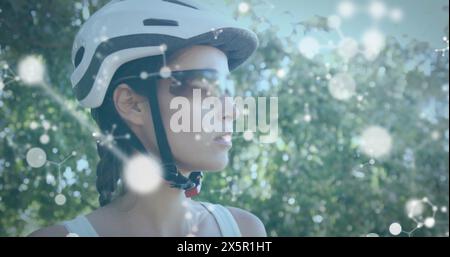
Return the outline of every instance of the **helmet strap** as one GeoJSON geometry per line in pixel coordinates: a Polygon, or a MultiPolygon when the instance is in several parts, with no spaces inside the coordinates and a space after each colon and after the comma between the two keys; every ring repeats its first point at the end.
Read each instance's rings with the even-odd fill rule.
{"type": "Polygon", "coordinates": [[[155,134],[160,154],[160,156],[164,172],[164,179],[169,182],[170,186],[184,190],[187,197],[192,197],[197,195],[200,193],[201,185],[201,180],[204,174],[200,171],[195,171],[190,174],[188,178],[181,174],[178,169],[174,160],[172,152],[169,144],[161,115],[157,94],[158,92],[158,87],[156,83],[149,87],[149,92],[147,96],[149,101],[155,134]]]}

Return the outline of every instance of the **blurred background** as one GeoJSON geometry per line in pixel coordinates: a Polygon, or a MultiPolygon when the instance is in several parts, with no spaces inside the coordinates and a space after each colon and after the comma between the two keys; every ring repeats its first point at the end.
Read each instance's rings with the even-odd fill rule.
{"type": "MultiPolygon", "coordinates": [[[[200,199],[246,209],[260,217],[270,236],[449,236],[449,126],[449,101],[448,2],[444,0],[339,1],[327,0],[308,1],[304,0],[198,0],[235,19],[256,32],[260,40],[260,47],[253,57],[232,75],[242,96],[275,96],[279,98],[279,136],[274,144],[259,144],[252,133],[242,133],[235,141],[228,168],[223,172],[206,176],[200,199]]],[[[70,56],[74,35],[86,19],[107,1],[103,0],[55,1],[0,0],[0,236],[24,236],[38,228],[69,219],[98,207],[95,185],[97,157],[95,136],[79,120],[86,119],[93,125],[87,110],[79,108],[72,94],[69,78],[72,71],[70,56]]]]}

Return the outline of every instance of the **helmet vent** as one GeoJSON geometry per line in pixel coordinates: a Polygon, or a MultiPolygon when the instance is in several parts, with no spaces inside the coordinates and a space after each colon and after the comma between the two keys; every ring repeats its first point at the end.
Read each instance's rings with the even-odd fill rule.
{"type": "Polygon", "coordinates": [[[197,10],[200,9],[196,7],[182,2],[177,0],[164,0],[162,1],[169,2],[175,4],[181,5],[187,7],[192,8],[197,10]]]}
{"type": "Polygon", "coordinates": [[[144,26],[179,26],[178,22],[173,20],[157,19],[150,18],[143,21],[144,26]]]}
{"type": "Polygon", "coordinates": [[[77,50],[74,61],[75,68],[78,67],[82,60],[84,55],[85,49],[84,47],[81,47],[77,50]]]}

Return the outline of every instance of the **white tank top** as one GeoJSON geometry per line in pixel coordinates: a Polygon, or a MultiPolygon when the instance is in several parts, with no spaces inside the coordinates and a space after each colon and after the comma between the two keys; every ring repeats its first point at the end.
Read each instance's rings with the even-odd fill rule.
{"type": "MultiPolygon", "coordinates": [[[[200,202],[214,217],[218,224],[220,229],[222,237],[240,237],[242,236],[238,226],[234,218],[228,209],[223,206],[219,204],[213,204],[204,202],[200,202]]],[[[72,220],[63,222],[63,225],[70,234],[69,235],[84,237],[97,237],[99,236],[87,218],[83,215],[81,215],[72,220]]]]}

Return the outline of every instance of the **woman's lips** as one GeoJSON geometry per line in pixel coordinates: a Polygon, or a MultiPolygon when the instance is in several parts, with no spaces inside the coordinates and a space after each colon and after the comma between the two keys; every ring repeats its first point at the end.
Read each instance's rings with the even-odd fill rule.
{"type": "Polygon", "coordinates": [[[232,135],[231,133],[228,133],[224,134],[215,138],[214,137],[214,142],[218,144],[228,146],[232,146],[232,135]]]}

